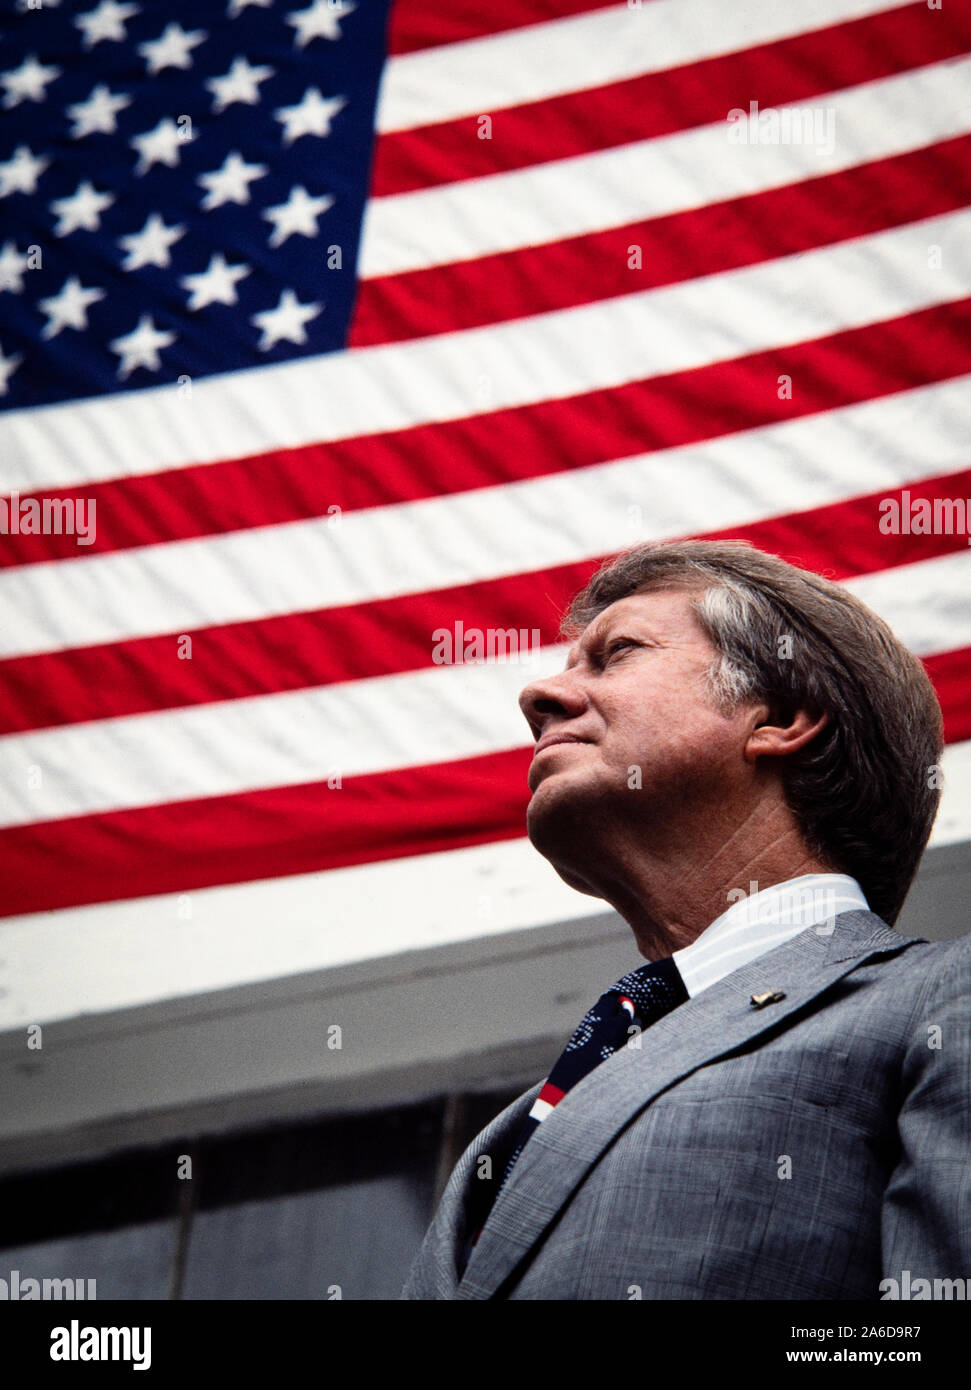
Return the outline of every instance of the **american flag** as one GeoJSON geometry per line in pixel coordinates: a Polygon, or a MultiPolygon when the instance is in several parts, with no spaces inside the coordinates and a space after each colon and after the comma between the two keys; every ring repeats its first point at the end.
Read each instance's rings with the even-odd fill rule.
{"type": "Polygon", "coordinates": [[[9,8],[0,45],[0,453],[5,534],[0,535],[0,856],[8,930],[43,931],[65,974],[91,950],[124,955],[137,931],[142,999],[158,992],[175,915],[186,903],[217,931],[197,988],[247,979],[251,941],[270,930],[279,973],[430,942],[423,903],[454,891],[453,934],[494,930],[488,902],[520,894],[522,926],[563,908],[523,838],[530,737],[514,700],[527,675],[516,660],[435,664],[436,630],[540,630],[542,670],[559,667],[558,612],[604,557],[645,538],[739,537],[852,585],[926,662],[943,702],[949,746],[936,844],[971,840],[971,570],[966,527],[879,526],[886,498],[971,499],[971,6],[883,0],[628,0],[309,0],[101,0],[85,9],[57,0],[9,8]],[[354,941],[325,936],[340,904],[355,917],[354,941]]]}

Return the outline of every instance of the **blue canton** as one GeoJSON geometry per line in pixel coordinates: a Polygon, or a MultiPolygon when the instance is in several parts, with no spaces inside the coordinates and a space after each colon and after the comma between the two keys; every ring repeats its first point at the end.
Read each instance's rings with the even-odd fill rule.
{"type": "Polygon", "coordinates": [[[354,299],[356,262],[372,152],[375,102],[385,51],[387,0],[166,0],[165,4],[102,0],[83,10],[62,0],[20,0],[6,12],[0,46],[0,205],[5,223],[0,258],[0,408],[21,407],[165,383],[338,350],[344,346],[354,299]]]}

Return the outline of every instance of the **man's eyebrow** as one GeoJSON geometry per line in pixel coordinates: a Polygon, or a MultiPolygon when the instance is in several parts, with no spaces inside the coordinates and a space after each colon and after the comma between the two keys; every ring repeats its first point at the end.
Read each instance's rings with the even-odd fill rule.
{"type": "Polygon", "coordinates": [[[569,670],[577,664],[580,653],[584,647],[595,651],[604,644],[614,630],[619,627],[627,627],[633,632],[635,625],[646,641],[661,640],[661,634],[656,625],[652,625],[650,619],[640,616],[613,614],[601,623],[598,617],[593,619],[571,648],[566,659],[565,670],[569,670]],[[596,635],[588,636],[594,628],[596,635]]]}
{"type": "Polygon", "coordinates": [[[568,653],[565,665],[566,670],[572,669],[578,662],[581,652],[585,649],[596,648],[604,639],[605,631],[609,629],[609,619],[602,629],[598,628],[595,636],[589,636],[591,630],[599,620],[595,618],[579,636],[568,653]]]}

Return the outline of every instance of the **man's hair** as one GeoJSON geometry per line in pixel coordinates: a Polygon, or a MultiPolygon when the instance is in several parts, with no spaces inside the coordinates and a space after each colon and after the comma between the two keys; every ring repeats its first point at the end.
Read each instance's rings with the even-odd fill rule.
{"type": "Polygon", "coordinates": [[[708,674],[712,698],[726,714],[747,700],[766,700],[781,720],[802,707],[814,717],[827,712],[830,721],[803,749],[780,760],[785,797],[811,850],[834,869],[857,878],[872,909],[892,925],[898,917],[929,838],[940,798],[938,774],[943,738],[941,710],[922,663],[902,645],[885,622],[844,588],[742,542],[687,541],[637,545],[602,567],[573,600],[563,621],[563,635],[573,637],[610,604],[636,593],[673,589],[699,593],[692,605],[701,626],[719,653],[708,674]]]}

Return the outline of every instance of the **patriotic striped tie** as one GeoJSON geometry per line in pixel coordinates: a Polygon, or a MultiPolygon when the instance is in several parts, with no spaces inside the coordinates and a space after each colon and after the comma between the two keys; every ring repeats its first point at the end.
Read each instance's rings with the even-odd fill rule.
{"type": "Polygon", "coordinates": [[[584,1016],[551,1071],[531,1109],[521,1122],[499,1178],[499,1162],[495,1166],[497,1178],[486,1177],[477,1191],[478,1219],[473,1226],[477,1239],[487,1216],[530,1137],[569,1090],[623,1045],[634,1042],[641,1032],[687,999],[688,992],[672,958],[668,957],[645,965],[627,974],[606,990],[584,1016]]]}

